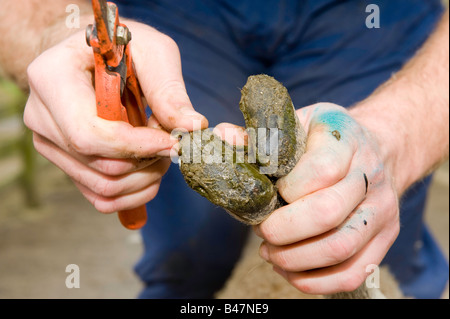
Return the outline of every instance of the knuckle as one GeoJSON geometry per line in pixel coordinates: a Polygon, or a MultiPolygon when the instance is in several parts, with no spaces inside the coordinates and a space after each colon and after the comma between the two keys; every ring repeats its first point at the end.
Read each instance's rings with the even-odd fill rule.
{"type": "Polygon", "coordinates": [[[117,210],[111,207],[113,206],[110,205],[101,204],[99,205],[95,205],[93,206],[97,209],[96,210],[103,214],[109,214],[117,212],[117,210]]]}
{"type": "Polygon", "coordinates": [[[161,45],[166,48],[166,49],[175,51],[179,51],[179,49],[177,43],[169,36],[165,34],[161,33],[158,35],[160,36],[159,40],[161,45]]]}
{"type": "Polygon", "coordinates": [[[153,186],[149,194],[149,195],[146,200],[146,202],[148,202],[154,199],[158,193],[159,189],[159,184],[154,187],[153,186]]]}
{"type": "Polygon", "coordinates": [[[117,203],[115,200],[103,200],[101,197],[97,196],[93,201],[92,203],[96,210],[104,214],[108,214],[116,212],[119,210],[117,203]]]}
{"type": "Polygon", "coordinates": [[[157,90],[156,94],[159,94],[163,96],[167,96],[168,98],[176,100],[175,99],[179,97],[176,97],[172,96],[171,94],[167,94],[167,92],[180,92],[184,90],[184,85],[180,80],[176,79],[168,79],[160,84],[159,90],[157,90]]]}
{"type": "Polygon", "coordinates": [[[103,178],[99,178],[95,184],[93,190],[95,193],[104,197],[113,197],[119,195],[122,190],[122,189],[115,180],[111,180],[103,178]]]}
{"type": "Polygon", "coordinates": [[[24,124],[28,129],[33,130],[33,122],[30,115],[30,112],[27,106],[26,106],[24,110],[23,121],[24,124]]]}
{"type": "Polygon", "coordinates": [[[386,181],[386,174],[384,169],[379,169],[376,173],[375,175],[375,179],[378,183],[382,183],[386,181]]]}
{"type": "Polygon", "coordinates": [[[377,159],[377,161],[371,164],[373,165],[370,166],[374,167],[374,168],[369,176],[369,182],[372,184],[380,185],[389,181],[389,179],[385,170],[385,168],[383,164],[381,164],[380,160],[377,159]]]}
{"type": "MultiPolygon", "coordinates": [[[[184,85],[179,79],[175,79],[171,78],[173,79],[168,79],[158,84],[155,84],[155,87],[151,97],[153,105],[161,107],[165,105],[173,106],[177,107],[183,105],[190,105],[189,99],[185,91],[184,85]]],[[[173,108],[166,108],[166,112],[171,112],[173,108]]]]}
{"type": "Polygon", "coordinates": [[[288,203],[290,203],[294,202],[297,198],[297,192],[298,190],[294,187],[293,187],[284,180],[280,180],[277,183],[278,188],[278,192],[283,199],[288,203]]]}
{"type": "MultiPolygon", "coordinates": [[[[96,161],[95,165],[95,169],[99,171],[101,173],[110,176],[118,176],[123,175],[130,172],[130,169],[131,165],[130,165],[124,161],[120,160],[110,159],[103,159],[103,158],[96,161]]],[[[133,169],[138,165],[133,165],[133,169]]]]}
{"type": "Polygon", "coordinates": [[[35,82],[39,77],[38,75],[40,72],[38,60],[38,58],[29,64],[26,70],[27,77],[30,84],[31,85],[35,83],[35,82]]]}
{"type": "Polygon", "coordinates": [[[395,220],[395,221],[399,220],[399,216],[400,212],[399,206],[397,201],[392,201],[387,210],[387,216],[388,220],[395,220]]]}
{"type": "Polygon", "coordinates": [[[49,69],[44,66],[49,63],[48,62],[45,54],[41,54],[29,64],[26,70],[26,77],[31,91],[35,90],[39,92],[42,88],[46,86],[48,82],[47,83],[46,77],[50,74],[49,69]]]}
{"type": "Polygon", "coordinates": [[[337,264],[342,262],[346,260],[354,254],[356,250],[356,246],[355,242],[350,235],[344,236],[341,234],[338,236],[334,236],[325,242],[325,247],[323,247],[324,251],[324,255],[328,256],[329,262],[332,264],[337,264]]]}
{"type": "Polygon", "coordinates": [[[270,255],[270,258],[271,262],[275,264],[281,268],[286,271],[293,271],[297,270],[294,267],[291,253],[283,249],[279,249],[275,248],[276,249],[273,249],[270,255]]]}
{"type": "Polygon", "coordinates": [[[397,238],[400,232],[400,223],[398,218],[393,224],[390,229],[390,233],[387,236],[387,242],[391,244],[393,244],[397,238]]]}
{"type": "Polygon", "coordinates": [[[329,185],[333,184],[341,178],[343,174],[342,170],[342,165],[337,165],[334,156],[329,156],[323,155],[325,156],[319,156],[312,164],[312,170],[314,173],[314,175],[321,179],[323,184],[329,185]]]}
{"type": "Polygon", "coordinates": [[[295,288],[300,291],[306,294],[312,294],[316,293],[314,285],[310,283],[309,282],[308,280],[296,279],[288,278],[288,282],[295,288]]]}
{"type": "Polygon", "coordinates": [[[383,202],[381,203],[379,209],[384,212],[383,213],[386,219],[390,220],[394,220],[399,218],[399,201],[398,197],[396,193],[393,189],[389,188],[387,188],[378,195],[383,198],[383,202]]]}
{"type": "Polygon", "coordinates": [[[311,209],[313,220],[319,229],[323,231],[329,230],[338,226],[340,219],[339,220],[340,215],[339,213],[343,204],[340,199],[337,200],[328,195],[325,194],[311,204],[311,209]]]}
{"type": "Polygon", "coordinates": [[[398,212],[399,208],[399,202],[398,197],[394,190],[393,189],[389,189],[389,191],[387,195],[386,196],[386,200],[387,204],[391,207],[393,212],[398,212]]]}
{"type": "Polygon", "coordinates": [[[274,225],[270,218],[269,218],[259,225],[259,229],[262,236],[268,243],[275,245],[279,244],[279,240],[277,234],[277,233],[274,229],[274,225]]]}
{"type": "Polygon", "coordinates": [[[34,130],[34,126],[33,123],[34,123],[32,114],[32,110],[31,110],[33,106],[31,101],[29,99],[26,104],[24,110],[23,119],[24,125],[30,129],[30,130],[34,130]]]}
{"type": "Polygon", "coordinates": [[[347,271],[347,272],[340,274],[342,275],[338,278],[340,279],[338,283],[339,290],[343,292],[348,292],[356,290],[358,288],[364,283],[365,277],[359,274],[353,272],[347,271]]]}
{"type": "MultiPolygon", "coordinates": [[[[358,125],[351,125],[350,128],[352,134],[351,135],[352,137],[355,141],[359,139],[363,136],[371,138],[368,136],[367,132],[361,125],[357,124],[358,125]]],[[[353,120],[352,118],[352,123],[357,123],[353,120]]]]}
{"type": "Polygon", "coordinates": [[[72,149],[76,152],[80,154],[87,155],[89,155],[89,150],[91,145],[91,141],[83,134],[68,134],[67,140],[68,142],[68,147],[72,149]]]}

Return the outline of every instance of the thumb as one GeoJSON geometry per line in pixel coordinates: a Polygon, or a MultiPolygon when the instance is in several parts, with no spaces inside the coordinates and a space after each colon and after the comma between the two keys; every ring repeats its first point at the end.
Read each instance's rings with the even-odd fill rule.
{"type": "Polygon", "coordinates": [[[297,110],[297,116],[307,132],[307,143],[306,150],[296,165],[289,174],[281,178],[276,182],[281,196],[289,203],[291,203],[299,198],[324,188],[330,187],[336,183],[346,175],[350,167],[357,145],[355,141],[352,137],[352,132],[354,129],[355,123],[344,108],[330,103],[320,103],[297,110]]]}
{"type": "Polygon", "coordinates": [[[204,128],[208,127],[208,121],[204,116],[195,111],[186,91],[182,75],[180,54],[176,43],[169,37],[148,26],[134,22],[127,22],[128,25],[133,35],[133,40],[130,42],[137,75],[144,94],[153,114],[161,125],[168,131],[177,128],[183,128],[189,130],[204,128]]]}
{"type": "Polygon", "coordinates": [[[229,123],[219,123],[213,130],[213,132],[226,142],[231,145],[248,145],[248,135],[244,127],[239,126],[229,123]]]}

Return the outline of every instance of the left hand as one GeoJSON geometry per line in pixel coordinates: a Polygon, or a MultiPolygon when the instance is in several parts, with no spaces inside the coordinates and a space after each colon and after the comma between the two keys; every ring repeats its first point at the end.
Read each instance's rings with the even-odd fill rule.
{"type": "Polygon", "coordinates": [[[356,121],[345,108],[329,103],[320,103],[298,110],[297,114],[308,135],[306,151],[292,171],[277,182],[279,192],[288,204],[276,210],[262,223],[254,228],[256,234],[264,239],[260,249],[260,256],[272,264],[275,271],[281,275],[291,284],[302,292],[313,294],[328,294],[345,291],[352,291],[359,287],[370,273],[366,272],[367,266],[380,263],[399,233],[399,216],[398,197],[389,168],[384,162],[380,150],[382,146],[371,133],[356,121]]]}

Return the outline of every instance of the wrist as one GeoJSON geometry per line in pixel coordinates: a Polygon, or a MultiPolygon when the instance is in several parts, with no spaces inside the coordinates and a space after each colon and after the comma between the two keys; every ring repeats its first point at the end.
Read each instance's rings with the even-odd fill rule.
{"type": "Polygon", "coordinates": [[[5,76],[16,82],[24,91],[28,90],[27,68],[30,63],[45,50],[61,41],[73,33],[80,31],[83,26],[84,15],[91,11],[89,2],[84,0],[72,0],[70,4],[78,6],[80,17],[80,28],[69,28],[65,21],[70,18],[70,14],[67,10],[68,6],[68,1],[40,0],[3,0],[0,12],[0,30],[3,42],[7,44],[0,52],[0,66],[5,76]]]}
{"type": "Polygon", "coordinates": [[[378,141],[383,158],[393,177],[398,194],[402,194],[410,185],[429,174],[448,157],[449,145],[449,97],[448,30],[449,16],[447,10],[437,28],[424,45],[408,63],[395,75],[387,82],[375,91],[371,96],[354,107],[351,111],[356,120],[369,129],[378,141]]]}
{"type": "Polygon", "coordinates": [[[43,30],[42,34],[39,40],[37,55],[54,46],[61,42],[73,34],[82,31],[86,29],[87,25],[94,23],[94,16],[91,14],[85,14],[80,16],[79,21],[80,22],[79,27],[71,28],[66,25],[66,17],[61,17],[53,23],[43,30]]]}
{"type": "Polygon", "coordinates": [[[400,196],[403,192],[423,175],[424,165],[421,161],[420,156],[420,151],[414,138],[415,133],[411,130],[417,130],[413,123],[409,122],[408,113],[402,109],[415,109],[414,103],[420,103],[403,94],[410,92],[411,88],[405,90],[406,85],[397,79],[389,81],[368,98],[364,100],[354,107],[350,109],[350,112],[355,119],[370,132],[371,136],[375,139],[379,147],[379,151],[386,169],[388,170],[393,179],[395,189],[400,196]]]}

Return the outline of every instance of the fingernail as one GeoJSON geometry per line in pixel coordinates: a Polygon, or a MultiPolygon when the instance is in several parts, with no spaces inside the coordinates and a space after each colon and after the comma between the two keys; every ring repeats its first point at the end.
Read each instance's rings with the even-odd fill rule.
{"type": "Polygon", "coordinates": [[[179,110],[182,115],[190,117],[203,117],[202,115],[191,108],[189,107],[182,107],[184,108],[180,108],[179,110]]]}
{"type": "Polygon", "coordinates": [[[193,121],[192,124],[192,128],[193,130],[197,130],[208,127],[208,122],[206,118],[201,114],[189,107],[184,107],[180,109],[179,108],[180,113],[184,116],[189,118],[193,121]]]}
{"type": "Polygon", "coordinates": [[[156,153],[156,156],[163,157],[170,157],[171,152],[171,148],[169,149],[165,149],[160,151],[156,153]]]}
{"type": "Polygon", "coordinates": [[[259,252],[260,255],[262,259],[267,260],[265,261],[269,261],[269,252],[268,248],[264,242],[263,242],[260,247],[259,252]]]}

